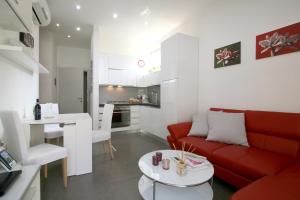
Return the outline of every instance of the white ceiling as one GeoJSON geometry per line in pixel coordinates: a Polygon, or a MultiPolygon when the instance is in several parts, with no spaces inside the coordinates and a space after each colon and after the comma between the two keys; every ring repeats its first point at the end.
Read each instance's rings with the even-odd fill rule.
{"type": "Polygon", "coordinates": [[[52,16],[52,23],[46,28],[56,33],[59,43],[66,43],[89,47],[92,30],[93,25],[100,26],[101,36],[103,43],[102,51],[129,54],[140,54],[141,52],[153,50],[158,47],[161,40],[164,36],[177,27],[196,12],[200,12],[210,0],[48,0],[52,16]],[[142,17],[140,13],[147,8],[151,9],[151,14],[142,17]],[[120,16],[115,20],[112,16],[115,11],[120,16]],[[77,11],[75,8],[76,4],[81,4],[81,10],[77,11]],[[80,32],[76,32],[76,26],[82,27],[80,32]],[[58,29],[55,25],[57,23],[62,24],[58,29]],[[72,36],[70,40],[66,37],[68,34],[72,36]],[[144,25],[147,20],[148,26],[144,25]]]}

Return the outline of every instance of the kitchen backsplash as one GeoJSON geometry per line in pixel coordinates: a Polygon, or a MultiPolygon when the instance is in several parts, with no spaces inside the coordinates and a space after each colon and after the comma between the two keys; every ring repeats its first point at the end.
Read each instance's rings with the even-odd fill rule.
{"type": "Polygon", "coordinates": [[[149,102],[160,105],[160,85],[157,85],[153,86],[147,87],[147,94],[149,98],[149,102]]]}
{"type": "Polygon", "coordinates": [[[156,86],[152,86],[143,88],[139,87],[121,87],[103,86],[99,86],[99,100],[100,104],[107,103],[105,102],[112,101],[127,101],[131,98],[135,98],[139,95],[143,95],[144,94],[148,95],[150,104],[151,103],[160,104],[160,87],[161,86],[157,85],[156,86]]]}

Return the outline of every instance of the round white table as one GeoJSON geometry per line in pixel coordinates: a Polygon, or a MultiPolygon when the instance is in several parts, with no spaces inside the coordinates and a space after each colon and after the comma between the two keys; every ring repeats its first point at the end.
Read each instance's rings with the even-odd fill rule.
{"type": "MultiPolygon", "coordinates": [[[[164,200],[168,199],[177,200],[182,200],[186,199],[193,200],[212,200],[213,196],[213,191],[211,186],[213,178],[214,170],[213,166],[209,161],[205,160],[200,166],[194,168],[187,166],[187,172],[184,176],[179,176],[176,172],[176,163],[174,157],[179,157],[182,151],[170,150],[158,150],[160,151],[151,152],[141,157],[138,164],[140,169],[144,175],[140,179],[138,185],[141,196],[146,200],[164,200]],[[162,152],[162,157],[170,159],[170,169],[166,170],[162,169],[162,162],[160,162],[158,166],[152,166],[152,156],[157,152],[162,152]],[[208,182],[211,181],[211,184],[208,182]]],[[[198,156],[195,154],[184,152],[193,156],[198,156]]]]}

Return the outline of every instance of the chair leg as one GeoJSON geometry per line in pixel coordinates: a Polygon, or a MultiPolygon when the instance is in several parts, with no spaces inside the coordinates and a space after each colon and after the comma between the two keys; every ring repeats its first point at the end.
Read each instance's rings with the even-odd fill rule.
{"type": "Polygon", "coordinates": [[[113,151],[113,147],[111,141],[111,139],[109,139],[108,142],[109,149],[111,157],[112,160],[114,157],[113,151]]]}
{"type": "Polygon", "coordinates": [[[67,188],[67,157],[63,159],[63,179],[64,187],[67,188]]]}
{"type": "Polygon", "coordinates": [[[102,144],[102,145],[104,152],[105,154],[106,152],[106,145],[104,141],[102,144]]]}
{"type": "Polygon", "coordinates": [[[48,173],[47,164],[45,164],[44,167],[44,178],[47,178],[48,173]]]}

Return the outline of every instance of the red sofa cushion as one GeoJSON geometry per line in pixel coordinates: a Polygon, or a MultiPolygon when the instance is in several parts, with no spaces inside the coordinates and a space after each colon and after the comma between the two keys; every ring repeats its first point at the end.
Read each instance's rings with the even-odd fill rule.
{"type": "Polygon", "coordinates": [[[217,149],[227,146],[227,144],[216,142],[210,141],[206,141],[205,138],[201,137],[193,136],[187,136],[189,137],[184,137],[179,139],[178,141],[181,147],[182,146],[184,142],[188,148],[190,145],[193,145],[192,149],[196,147],[196,151],[194,153],[207,157],[209,160],[210,158],[212,153],[217,149]]]}
{"type": "Polygon", "coordinates": [[[291,165],[282,171],[279,175],[286,174],[286,175],[297,176],[300,180],[300,161],[296,162],[291,165]]]}
{"type": "Polygon", "coordinates": [[[267,135],[271,135],[286,138],[300,140],[300,113],[286,113],[276,112],[254,111],[249,111],[247,110],[245,114],[246,114],[246,125],[247,131],[262,133],[267,135]]]}
{"type": "Polygon", "coordinates": [[[231,196],[230,200],[254,200],[258,199],[267,200],[299,200],[300,198],[299,186],[300,184],[300,179],[289,176],[268,176],[263,178],[262,178],[236,192],[236,193],[231,196]]]}
{"type": "Polygon", "coordinates": [[[269,151],[261,150],[256,148],[240,146],[236,145],[230,145],[214,151],[212,155],[212,162],[218,165],[233,171],[234,172],[252,180],[255,180],[264,176],[269,175],[273,175],[277,173],[286,167],[293,162],[293,159],[289,157],[279,155],[269,151]]]}
{"type": "Polygon", "coordinates": [[[248,132],[247,134],[248,142],[251,147],[255,147],[257,148],[266,150],[281,154],[287,156],[291,157],[296,159],[297,158],[300,147],[300,142],[296,140],[287,139],[274,136],[271,136],[253,132],[248,132]]]}
{"type": "Polygon", "coordinates": [[[183,122],[181,123],[169,125],[167,127],[168,131],[169,131],[171,136],[176,140],[180,138],[185,137],[187,136],[192,126],[192,122],[183,122]]]}

